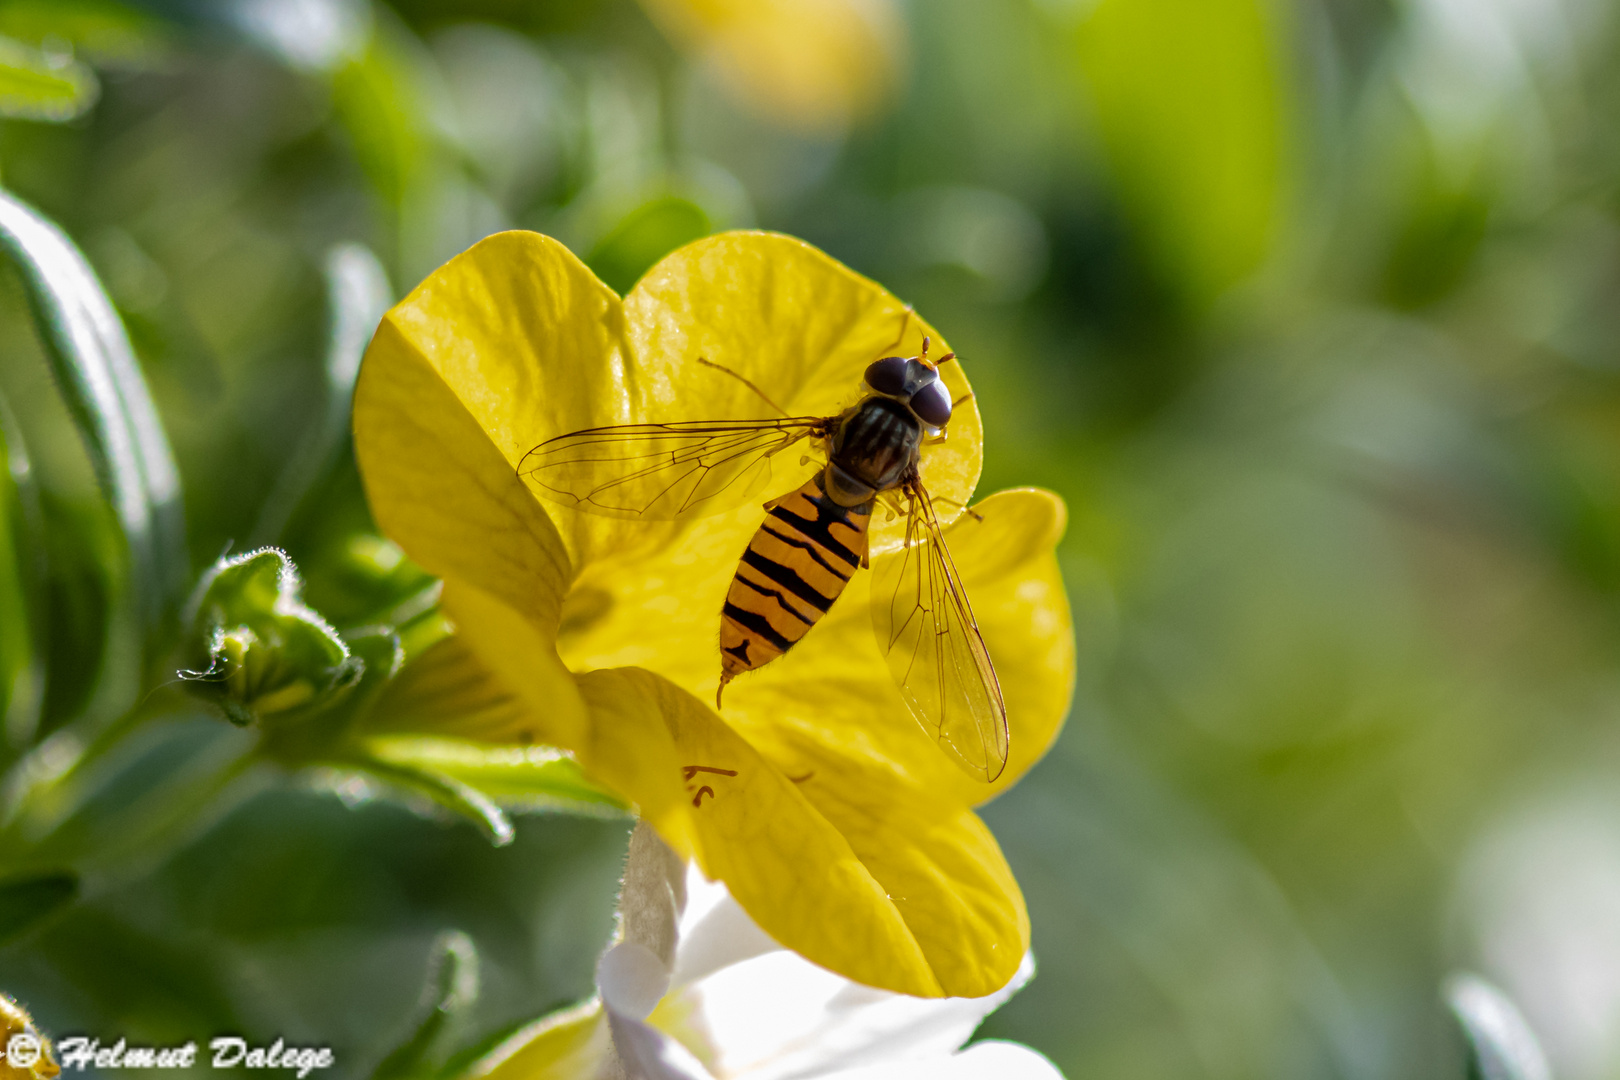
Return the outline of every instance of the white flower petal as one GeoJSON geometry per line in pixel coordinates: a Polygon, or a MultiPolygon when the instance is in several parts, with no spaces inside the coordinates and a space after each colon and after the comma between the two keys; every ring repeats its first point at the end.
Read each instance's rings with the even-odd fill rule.
{"type": "Polygon", "coordinates": [[[678,943],[671,982],[676,988],[699,980],[725,967],[781,949],[732,898],[722,883],[708,881],[693,863],[689,865],[686,880],[686,900],[678,926],[678,943]]]}
{"type": "MultiPolygon", "coordinates": [[[[1001,992],[981,998],[922,999],[864,987],[807,962],[792,952],[775,950],[723,968],[677,993],[693,1005],[692,1017],[704,1027],[707,1043],[715,1049],[714,1065],[721,1076],[759,1080],[782,1080],[885,1062],[942,1057],[961,1047],[984,1018],[1033,976],[1033,960],[1027,956],[1015,978],[1001,992]]],[[[734,904],[728,897],[714,912],[734,904]]]]}
{"type": "MultiPolygon", "coordinates": [[[[1061,1076],[1042,1056],[1017,1044],[988,1042],[955,1054],[984,1019],[1034,976],[1033,958],[1027,955],[1017,974],[1000,992],[981,998],[919,999],[863,986],[814,965],[775,944],[734,901],[722,884],[708,881],[689,866],[669,995],[674,1008],[658,1015],[676,1017],[689,1046],[702,1046],[717,1076],[729,1080],[797,1080],[801,1078],[999,1077],[1048,1079],[1061,1076]]],[[[648,1080],[685,1075],[669,1071],[674,1037],[642,1024],[628,1028],[629,1016],[612,1016],[615,1036],[638,1040],[631,1048],[620,1044],[620,1057],[645,1059],[648,1080]]],[[[654,959],[651,954],[620,970],[605,957],[599,979],[606,1002],[617,992],[626,993],[625,1007],[646,1005],[654,959]]],[[[689,1068],[702,1066],[682,1047],[689,1068]]]]}
{"type": "Polygon", "coordinates": [[[986,1041],[975,1044],[959,1054],[875,1065],[821,1075],[818,1080],[1064,1080],[1062,1073],[1044,1056],[1022,1044],[1000,1041],[986,1041]]]}
{"type": "Polygon", "coordinates": [[[613,1012],[638,1021],[646,1019],[669,988],[669,974],[656,954],[644,946],[631,942],[620,942],[607,950],[597,964],[596,981],[600,995],[605,1005],[613,1012]]]}

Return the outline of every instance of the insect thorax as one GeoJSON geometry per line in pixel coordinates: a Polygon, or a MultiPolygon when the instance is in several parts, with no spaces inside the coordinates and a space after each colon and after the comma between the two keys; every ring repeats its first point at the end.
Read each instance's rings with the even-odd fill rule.
{"type": "Polygon", "coordinates": [[[903,405],[884,397],[875,395],[866,399],[842,421],[834,436],[825,482],[828,494],[841,505],[854,506],[870,500],[875,494],[898,487],[915,468],[919,459],[922,432],[919,423],[903,405]]]}

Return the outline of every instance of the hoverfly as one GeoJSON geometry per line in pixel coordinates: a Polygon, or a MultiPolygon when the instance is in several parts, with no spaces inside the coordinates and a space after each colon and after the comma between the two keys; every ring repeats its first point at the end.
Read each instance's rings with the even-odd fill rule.
{"type": "Polygon", "coordinates": [[[780,419],[633,424],[579,430],[549,439],[526,453],[517,469],[543,497],[578,510],[612,517],[669,520],[734,510],[766,479],[772,457],[808,439],[825,455],[825,464],[802,486],[765,504],[766,517],[743,553],[722,608],[720,634],[721,671],[716,705],[730,680],[784,655],[829,610],[857,568],[870,567],[868,525],[878,499],[907,516],[902,559],[883,561],[872,588],[873,620],[879,646],[911,712],[953,760],[981,781],[995,781],[1008,761],[1009,733],[1000,685],[918,469],[923,441],[942,438],[954,405],[937,369],[955,354],[930,361],[926,337],[918,356],[885,356],[866,367],[862,400],[835,417],[789,416],[743,376],[699,357],[699,362],[736,378],[783,415],[780,419]]]}

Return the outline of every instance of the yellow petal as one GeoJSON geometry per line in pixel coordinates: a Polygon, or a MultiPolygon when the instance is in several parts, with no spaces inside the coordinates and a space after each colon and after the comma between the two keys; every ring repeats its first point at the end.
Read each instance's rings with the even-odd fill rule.
{"type": "Polygon", "coordinates": [[[579,750],[580,761],[589,774],[638,802],[643,816],[678,853],[694,858],[707,877],[723,881],[737,901],[774,940],[814,962],[869,985],[925,997],[965,992],[954,966],[941,973],[933,968],[902,908],[865,866],[842,833],[809,803],[793,781],[781,774],[703,704],[665,680],[634,668],[583,675],[580,684],[597,720],[593,730],[613,733],[610,739],[579,750]],[[669,756],[650,770],[651,752],[669,756]],[[650,729],[661,722],[663,736],[650,729]]]}
{"type": "MultiPolygon", "coordinates": [[[[583,428],[631,422],[644,412],[640,387],[623,352],[622,311],[618,297],[561,244],[535,233],[509,232],[491,236],[438,269],[385,317],[363,363],[355,404],[356,446],[375,511],[379,500],[375,472],[388,466],[435,475],[434,489],[461,487],[463,503],[495,492],[460,472],[444,475],[455,461],[441,461],[420,429],[438,427],[448,410],[468,414],[508,476],[498,493],[512,520],[495,526],[481,519],[476,524],[492,535],[535,516],[547,516],[514,473],[521,456],[546,437],[583,428]],[[526,495],[526,508],[506,503],[508,486],[526,495]],[[386,400],[388,384],[404,378],[412,398],[399,390],[386,400]]],[[[629,541],[657,542],[644,527],[634,531],[621,522],[576,515],[564,525],[563,545],[573,554],[597,545],[611,551],[629,541]]],[[[390,536],[410,553],[411,520],[383,525],[390,536]]],[[[422,516],[452,517],[458,506],[421,505],[422,516]]],[[[483,554],[476,546],[463,550],[474,559],[483,554]]],[[[451,575],[416,559],[430,570],[451,575]]]]}
{"type": "Polygon", "coordinates": [[[595,672],[578,677],[579,690],[590,711],[591,726],[580,742],[567,744],[591,779],[617,792],[635,804],[638,817],[652,826],[677,854],[686,859],[693,858],[696,844],[686,802],[691,796],[684,790],[675,738],[665,720],[661,697],[667,694],[667,684],[645,682],[642,677],[653,679],[648,673],[631,670],[595,672]]]}
{"type": "Polygon", "coordinates": [[[384,685],[374,704],[360,716],[356,733],[366,735],[418,733],[443,735],[492,743],[519,742],[528,725],[527,713],[519,697],[504,686],[476,659],[463,639],[453,636],[439,640],[408,662],[398,674],[384,685]]]}
{"type": "MultiPolygon", "coordinates": [[[[844,838],[895,907],[914,937],[945,994],[977,998],[999,990],[1011,980],[1030,944],[1030,924],[1021,891],[992,833],[971,810],[945,808],[910,800],[877,770],[871,770],[865,789],[821,783],[816,775],[801,785],[808,800],[844,838]]],[[[822,935],[839,934],[836,918],[820,927],[822,935]]]]}
{"type": "Polygon", "coordinates": [[[871,111],[893,91],[901,60],[902,24],[888,0],[643,0],[644,7],[673,38],[713,65],[738,101],[791,126],[809,129],[835,129],[871,111]]]}
{"type": "Polygon", "coordinates": [[[725,594],[745,547],[765,516],[760,506],[745,506],[731,513],[698,521],[661,551],[633,561],[596,563],[584,569],[576,588],[594,590],[609,598],[603,613],[592,622],[560,637],[559,648],[566,663],[573,671],[636,665],[653,669],[704,700],[713,700],[720,669],[718,638],[720,614],[725,594]]]}
{"type": "Polygon", "coordinates": [[[436,576],[465,581],[522,607],[538,625],[555,628],[572,572],[558,531],[494,444],[482,419],[470,413],[420,347],[421,341],[407,337],[397,321],[404,304],[384,319],[368,351],[355,392],[354,417],[356,453],[375,521],[419,565],[436,576]]]}
{"type": "Polygon", "coordinates": [[[570,673],[557,655],[552,627],[542,627],[490,593],[455,580],[447,580],[440,603],[458,625],[458,634],[482,665],[523,702],[525,727],[515,733],[516,741],[574,748],[587,737],[589,724],[584,702],[570,673]]]}

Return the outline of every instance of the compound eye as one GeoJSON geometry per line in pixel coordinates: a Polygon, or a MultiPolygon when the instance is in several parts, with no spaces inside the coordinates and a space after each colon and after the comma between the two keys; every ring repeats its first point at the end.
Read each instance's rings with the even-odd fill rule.
{"type": "Polygon", "coordinates": [[[933,382],[938,378],[937,369],[914,358],[910,358],[906,362],[905,395],[914,395],[933,382]]]}
{"type": "Polygon", "coordinates": [[[937,380],[917,391],[910,399],[910,407],[919,419],[932,428],[943,428],[950,419],[952,412],[952,403],[949,393],[942,380],[937,380]]]}
{"type": "Polygon", "coordinates": [[[864,376],[867,383],[877,393],[893,396],[904,396],[906,392],[907,358],[891,356],[879,360],[869,365],[864,376]]]}

